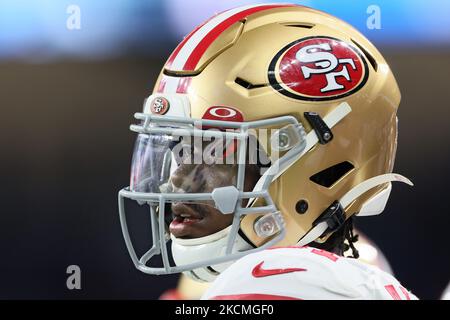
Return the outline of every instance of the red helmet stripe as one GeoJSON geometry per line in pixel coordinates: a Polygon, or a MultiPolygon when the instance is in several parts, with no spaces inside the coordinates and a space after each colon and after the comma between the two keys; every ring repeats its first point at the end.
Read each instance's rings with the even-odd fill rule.
{"type": "Polygon", "coordinates": [[[192,78],[190,77],[182,77],[184,78],[180,78],[177,88],[176,93],[187,93],[187,89],[188,89],[192,78]]]}
{"type": "Polygon", "coordinates": [[[184,38],[178,45],[169,57],[166,63],[166,68],[170,68],[175,58],[178,54],[181,49],[185,44],[192,36],[196,32],[213,18],[216,16],[211,17],[211,18],[199,25],[185,37],[184,38]]]}
{"type": "Polygon", "coordinates": [[[174,70],[194,70],[202,56],[215,39],[224,31],[236,22],[254,13],[269,9],[285,7],[297,6],[293,4],[266,4],[264,5],[253,5],[227,10],[213,17],[198,27],[187,36],[176,48],[169,58],[166,64],[166,68],[170,68],[174,70]]]}
{"type": "Polygon", "coordinates": [[[160,93],[164,92],[165,87],[166,83],[166,77],[164,74],[161,78],[160,83],[159,81],[157,92],[160,93]]]}
{"type": "Polygon", "coordinates": [[[188,58],[182,70],[194,70],[197,64],[209,46],[213,43],[215,39],[233,24],[254,13],[269,9],[290,6],[294,5],[264,5],[257,7],[251,8],[237,13],[222,22],[209,32],[206,37],[204,37],[196,47],[188,58]]]}
{"type": "MultiPolygon", "coordinates": [[[[236,22],[254,13],[275,8],[297,6],[294,4],[266,4],[262,5],[251,5],[228,10],[220,13],[214,16],[199,26],[185,37],[172,53],[166,63],[165,68],[188,71],[189,70],[194,70],[203,55],[211,44],[216,40],[219,35],[236,22]]],[[[163,76],[158,86],[157,92],[174,93],[186,93],[191,81],[191,77],[175,77],[163,76]]]]}

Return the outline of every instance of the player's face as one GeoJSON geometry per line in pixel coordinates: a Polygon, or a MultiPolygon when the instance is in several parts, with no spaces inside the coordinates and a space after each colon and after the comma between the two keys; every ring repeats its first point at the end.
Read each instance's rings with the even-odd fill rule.
{"type": "MultiPolygon", "coordinates": [[[[204,237],[219,231],[225,228],[231,224],[233,219],[233,214],[222,214],[219,210],[208,204],[175,202],[177,203],[172,203],[171,208],[173,219],[169,227],[170,231],[175,237],[184,239],[204,237]]],[[[182,164],[172,174],[170,178],[171,183],[174,190],[180,189],[187,193],[206,192],[212,192],[214,188],[233,185],[236,185],[236,180],[238,165],[219,164],[207,165],[196,165],[182,164]]],[[[246,165],[244,191],[251,191],[258,180],[259,176],[259,167],[256,165],[246,165]]]]}

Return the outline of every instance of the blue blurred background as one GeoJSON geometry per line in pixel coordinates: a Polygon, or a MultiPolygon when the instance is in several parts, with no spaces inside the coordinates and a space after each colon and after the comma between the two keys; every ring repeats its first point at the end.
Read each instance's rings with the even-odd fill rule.
{"type": "MultiPolygon", "coordinates": [[[[197,25],[217,12],[244,4],[269,2],[265,1],[182,0],[0,0],[0,168],[4,169],[0,177],[0,227],[0,299],[157,299],[166,289],[176,287],[178,276],[147,276],[137,271],[132,264],[122,237],[117,210],[117,191],[128,183],[130,162],[135,136],[128,129],[133,113],[140,110],[145,97],[149,95],[164,62],[180,40],[197,25]],[[68,290],[66,286],[66,267],[74,263],[82,269],[82,290],[68,290]]],[[[358,219],[355,224],[380,247],[390,262],[398,279],[421,298],[438,299],[450,279],[450,257],[447,234],[450,223],[450,204],[447,200],[450,177],[449,123],[450,25],[450,0],[311,0],[294,2],[322,10],[339,17],[355,26],[379,47],[395,74],[402,92],[402,101],[399,111],[399,144],[394,171],[411,178],[416,185],[413,189],[395,185],[388,205],[382,216],[358,219]],[[381,28],[370,28],[371,17],[379,9],[381,28]]],[[[135,220],[135,226],[144,228],[138,237],[145,238],[148,230],[135,220]]]]}
{"type": "MultiPolygon", "coordinates": [[[[110,58],[125,54],[131,51],[156,56],[166,52],[166,47],[177,42],[197,25],[214,13],[239,5],[265,1],[185,0],[136,0],[132,1],[118,0],[73,0],[69,1],[35,0],[1,0],[0,5],[0,59],[18,58],[34,61],[65,57],[96,58],[110,58]],[[71,30],[66,27],[67,20],[71,14],[70,5],[76,5],[80,10],[81,23],[80,28],[71,30]]],[[[341,0],[337,1],[321,0],[293,1],[294,2],[322,10],[339,17],[356,27],[378,46],[395,48],[431,46],[436,47],[450,47],[450,2],[439,0],[357,0],[341,0]],[[380,9],[381,21],[380,29],[368,29],[367,24],[368,17],[374,13],[373,4],[380,9]]]]}

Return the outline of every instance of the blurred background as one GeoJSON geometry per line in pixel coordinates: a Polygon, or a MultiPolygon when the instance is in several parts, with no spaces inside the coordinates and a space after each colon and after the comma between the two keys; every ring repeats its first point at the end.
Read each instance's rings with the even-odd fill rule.
{"type": "MultiPolygon", "coordinates": [[[[0,0],[0,179],[0,299],[154,299],[167,289],[176,286],[177,276],[147,276],[137,271],[132,264],[122,238],[117,210],[117,191],[128,183],[134,136],[128,129],[134,112],[140,111],[145,97],[149,95],[161,67],[178,42],[197,25],[215,13],[238,5],[266,1],[180,0],[94,0],[48,1],[0,0]],[[82,272],[82,290],[68,290],[66,286],[66,267],[73,264],[79,265],[82,272]]],[[[402,101],[399,111],[399,144],[395,171],[413,179],[414,189],[395,184],[387,210],[379,217],[357,219],[357,226],[376,242],[390,262],[397,278],[422,299],[438,299],[450,280],[450,254],[447,243],[450,211],[447,199],[450,163],[449,143],[450,89],[450,2],[437,0],[337,0],[293,1],[325,11],[352,24],[368,37],[383,53],[393,69],[402,92],[402,101]],[[375,26],[367,21],[379,9],[382,24],[375,26]]]]}

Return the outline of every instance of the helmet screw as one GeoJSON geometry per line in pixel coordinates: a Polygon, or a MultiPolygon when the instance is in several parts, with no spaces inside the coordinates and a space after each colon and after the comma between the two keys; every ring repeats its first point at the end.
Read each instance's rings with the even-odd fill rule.
{"type": "Polygon", "coordinates": [[[279,147],[284,148],[288,146],[289,144],[289,136],[285,133],[280,133],[279,138],[279,147]]]}
{"type": "Polygon", "coordinates": [[[328,141],[331,137],[331,134],[329,132],[325,132],[323,135],[324,140],[328,141]]]}
{"type": "Polygon", "coordinates": [[[307,211],[308,207],[308,205],[307,201],[302,199],[296,203],[295,210],[296,208],[297,213],[302,214],[303,214],[307,211]]]}

